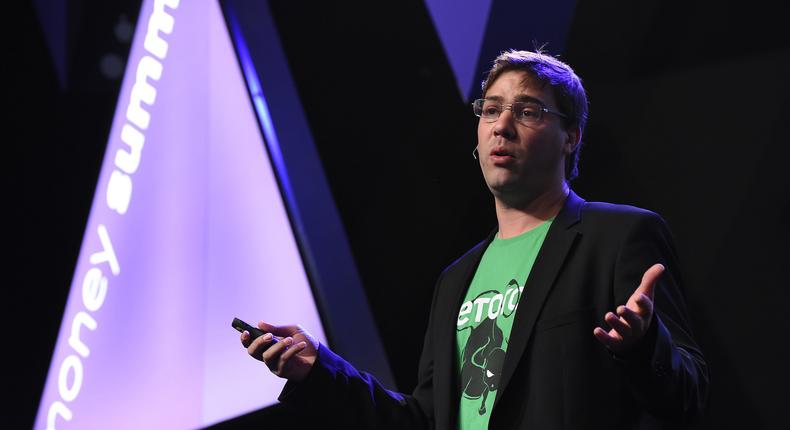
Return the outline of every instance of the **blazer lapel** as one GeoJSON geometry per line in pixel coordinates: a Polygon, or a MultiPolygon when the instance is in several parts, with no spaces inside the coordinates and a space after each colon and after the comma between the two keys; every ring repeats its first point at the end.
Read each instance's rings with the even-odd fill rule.
{"type": "Polygon", "coordinates": [[[563,207],[553,222],[549,230],[531,271],[525,284],[524,293],[520,300],[511,331],[510,342],[505,358],[494,405],[495,408],[514,373],[528,344],[536,322],[541,310],[568,253],[578,233],[569,228],[579,220],[581,211],[584,201],[571,190],[563,207]]]}
{"type": "Polygon", "coordinates": [[[457,270],[448,271],[441,283],[436,307],[437,331],[439,335],[435,340],[434,368],[435,412],[437,428],[456,428],[460,390],[456,352],[456,328],[457,314],[467,290],[485,251],[497,232],[496,227],[486,239],[478,244],[458,260],[457,270]],[[448,418],[449,422],[442,423],[443,418],[448,418]]]}

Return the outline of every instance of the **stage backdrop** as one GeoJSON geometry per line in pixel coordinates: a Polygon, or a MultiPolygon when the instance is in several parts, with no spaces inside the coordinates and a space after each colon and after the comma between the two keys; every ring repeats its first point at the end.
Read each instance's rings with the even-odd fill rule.
{"type": "Polygon", "coordinates": [[[276,323],[299,321],[322,342],[327,342],[298,247],[220,8],[216,1],[147,1],[143,3],[91,211],[34,428],[196,428],[273,404],[285,381],[267,374],[266,367],[246,355],[230,322],[236,316],[255,324],[260,317],[276,323]]]}

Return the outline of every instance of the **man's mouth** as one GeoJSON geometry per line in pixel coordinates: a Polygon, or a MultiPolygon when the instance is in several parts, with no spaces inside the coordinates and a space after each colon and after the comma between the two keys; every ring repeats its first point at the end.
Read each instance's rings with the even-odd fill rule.
{"type": "Polygon", "coordinates": [[[492,161],[496,164],[509,162],[515,158],[514,154],[510,151],[503,147],[497,147],[492,149],[490,153],[490,157],[492,161]]]}

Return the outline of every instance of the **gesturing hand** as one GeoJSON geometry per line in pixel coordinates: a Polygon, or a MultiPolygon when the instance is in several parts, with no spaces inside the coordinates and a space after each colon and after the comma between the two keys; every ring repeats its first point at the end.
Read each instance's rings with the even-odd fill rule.
{"type": "Polygon", "coordinates": [[[241,335],[241,342],[246,347],[249,354],[254,358],[264,362],[275,375],[289,380],[300,381],[306,377],[316,360],[319,343],[315,338],[301,327],[296,325],[280,326],[271,325],[261,321],[258,326],[265,334],[251,342],[249,332],[245,330],[241,335]],[[270,346],[274,339],[278,340],[270,346]]]}
{"type": "Polygon", "coordinates": [[[621,354],[629,350],[639,340],[644,336],[650,326],[653,314],[654,288],[656,282],[665,269],[662,264],[654,264],[644,273],[641,283],[631,296],[625,306],[621,305],[616,309],[617,315],[611,311],[605,315],[604,319],[611,328],[608,332],[600,327],[596,327],[593,332],[594,336],[612,352],[621,354]]]}

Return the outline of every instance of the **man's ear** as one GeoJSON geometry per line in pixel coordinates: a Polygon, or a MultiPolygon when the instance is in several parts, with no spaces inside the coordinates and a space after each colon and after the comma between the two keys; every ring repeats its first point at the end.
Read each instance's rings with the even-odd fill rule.
{"type": "Polygon", "coordinates": [[[567,139],[565,143],[564,148],[566,155],[572,154],[579,144],[581,140],[581,134],[582,136],[581,128],[578,126],[574,127],[566,129],[567,135],[567,139]]]}

